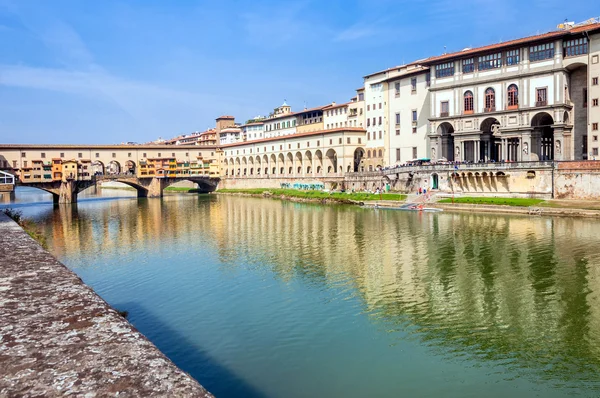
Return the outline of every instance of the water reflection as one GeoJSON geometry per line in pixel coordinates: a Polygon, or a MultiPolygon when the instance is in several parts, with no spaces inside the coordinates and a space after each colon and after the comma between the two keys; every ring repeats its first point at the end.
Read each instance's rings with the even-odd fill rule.
{"type": "Polygon", "coordinates": [[[524,375],[535,383],[545,379],[557,388],[598,389],[600,359],[599,267],[598,222],[586,219],[544,218],[466,214],[423,214],[282,202],[275,200],[206,196],[173,197],[156,200],[120,200],[59,208],[49,213],[40,212],[37,216],[50,238],[51,250],[60,258],[85,270],[90,259],[110,253],[130,256],[132,251],[160,257],[164,250],[202,247],[203,253],[215,252],[221,272],[244,271],[273,275],[282,283],[299,282],[334,292],[345,300],[360,299],[363,312],[380,333],[386,333],[392,345],[408,339],[427,346],[439,357],[449,360],[474,361],[496,367],[501,378],[507,379],[524,375]]]}

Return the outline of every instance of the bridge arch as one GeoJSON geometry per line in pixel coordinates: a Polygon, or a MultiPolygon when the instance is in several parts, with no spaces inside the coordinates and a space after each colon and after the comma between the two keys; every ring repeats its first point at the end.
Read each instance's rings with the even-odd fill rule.
{"type": "Polygon", "coordinates": [[[104,175],[105,173],[105,168],[104,163],[98,160],[95,161],[91,163],[91,174],[94,175],[104,175]]]}
{"type": "Polygon", "coordinates": [[[118,161],[114,160],[113,160],[109,163],[108,167],[107,174],[113,174],[111,175],[117,174],[121,174],[121,169],[122,171],[121,165],[118,161]]]}

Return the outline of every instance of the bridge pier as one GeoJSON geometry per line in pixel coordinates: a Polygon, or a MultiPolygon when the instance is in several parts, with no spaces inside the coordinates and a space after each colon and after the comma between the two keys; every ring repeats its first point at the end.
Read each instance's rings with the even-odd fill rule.
{"type": "MultiPolygon", "coordinates": [[[[148,198],[161,198],[163,195],[163,189],[167,186],[165,178],[159,178],[153,177],[151,183],[150,183],[146,192],[144,192],[148,198]]],[[[138,197],[140,197],[140,191],[138,191],[138,197]]]]}
{"type": "Polygon", "coordinates": [[[58,195],[53,195],[53,199],[55,204],[71,204],[77,202],[77,182],[74,180],[69,180],[61,182],[58,195]]]}

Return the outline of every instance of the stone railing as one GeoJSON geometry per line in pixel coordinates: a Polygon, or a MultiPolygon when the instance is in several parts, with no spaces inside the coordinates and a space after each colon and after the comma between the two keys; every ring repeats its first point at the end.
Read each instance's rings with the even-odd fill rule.
{"type": "Polygon", "coordinates": [[[405,166],[385,169],[378,171],[359,172],[353,173],[346,173],[346,177],[375,177],[400,173],[416,172],[466,170],[495,170],[518,169],[528,169],[551,168],[555,167],[555,162],[551,161],[529,161],[527,162],[508,162],[486,163],[467,163],[445,164],[424,165],[412,166],[405,166]]]}

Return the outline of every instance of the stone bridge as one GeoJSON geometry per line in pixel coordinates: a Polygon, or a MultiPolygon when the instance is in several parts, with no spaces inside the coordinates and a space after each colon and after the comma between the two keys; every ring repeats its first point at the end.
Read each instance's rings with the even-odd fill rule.
{"type": "Polygon", "coordinates": [[[219,177],[213,177],[198,175],[193,175],[182,177],[164,177],[140,178],[130,174],[115,174],[111,175],[95,176],[96,183],[100,183],[104,181],[110,181],[122,183],[137,189],[138,197],[146,197],[151,198],[162,197],[164,189],[176,183],[183,181],[190,181],[197,184],[199,192],[204,193],[212,192],[216,190],[220,181],[219,177]]]}
{"type": "Polygon", "coordinates": [[[163,196],[163,189],[180,181],[191,181],[197,184],[201,193],[208,193],[216,190],[220,180],[219,178],[204,176],[191,176],[171,178],[163,177],[141,178],[128,174],[117,174],[113,175],[92,176],[89,180],[73,180],[23,183],[18,183],[18,186],[27,186],[40,189],[52,194],[54,204],[65,204],[76,203],[78,194],[88,188],[105,181],[113,181],[123,183],[137,189],[137,197],[159,198],[163,196]]]}

